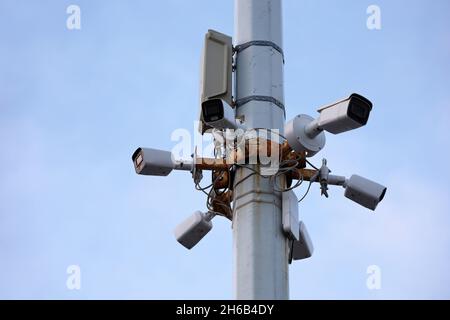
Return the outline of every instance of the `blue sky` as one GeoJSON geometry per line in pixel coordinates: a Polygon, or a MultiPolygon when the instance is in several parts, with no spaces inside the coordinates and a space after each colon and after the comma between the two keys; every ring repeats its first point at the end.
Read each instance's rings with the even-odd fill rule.
{"type": "MultiPolygon", "coordinates": [[[[126,1],[112,0],[46,1],[0,0],[0,298],[87,299],[103,298],[194,299],[232,299],[232,249],[231,227],[228,221],[216,219],[214,230],[189,253],[175,241],[171,230],[192,211],[204,209],[204,196],[194,190],[190,175],[177,171],[167,178],[138,177],[134,172],[130,157],[135,148],[142,145],[170,150],[176,144],[169,139],[174,129],[185,128],[193,132],[198,108],[199,63],[204,33],[210,28],[233,35],[233,1],[126,1]],[[66,8],[71,4],[80,5],[82,30],[70,31],[66,29],[66,8]],[[68,290],[66,269],[70,264],[81,267],[81,290],[68,290]]],[[[313,160],[316,164],[325,156],[333,173],[344,175],[358,173],[388,186],[388,194],[374,214],[347,200],[340,189],[331,189],[331,199],[321,199],[317,186],[300,206],[301,217],[307,225],[315,246],[314,257],[290,266],[290,290],[292,299],[375,299],[450,298],[450,209],[449,190],[450,54],[450,2],[444,0],[350,1],[284,0],[285,94],[288,120],[300,112],[314,115],[317,107],[357,91],[367,96],[375,103],[369,124],[363,129],[337,136],[328,136],[326,149],[313,160]],[[366,9],[372,3],[381,7],[383,29],[370,32],[366,27],[366,9]],[[378,264],[382,273],[382,290],[371,291],[366,288],[366,268],[378,264]]]]}

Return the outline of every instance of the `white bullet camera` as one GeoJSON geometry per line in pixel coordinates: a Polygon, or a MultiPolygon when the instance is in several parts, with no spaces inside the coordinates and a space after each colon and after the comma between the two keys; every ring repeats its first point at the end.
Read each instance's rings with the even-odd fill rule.
{"type": "Polygon", "coordinates": [[[306,126],[305,130],[308,137],[312,138],[320,134],[324,130],[333,134],[337,134],[352,130],[366,125],[373,106],[369,100],[358,94],[352,94],[350,97],[332,104],[323,107],[318,110],[320,116],[306,126]]]}
{"type": "Polygon", "coordinates": [[[237,122],[235,115],[235,111],[225,100],[221,99],[211,99],[203,102],[201,107],[203,120],[206,125],[213,128],[222,130],[229,129],[236,129],[240,127],[237,122]]]}
{"type": "MultiPolygon", "coordinates": [[[[213,30],[208,30],[205,36],[201,67],[200,90],[200,109],[202,109],[202,104],[206,101],[213,99],[221,99],[229,105],[233,104],[232,94],[233,76],[232,68],[233,60],[233,54],[232,37],[213,30]]],[[[200,115],[199,130],[201,134],[214,127],[209,126],[203,118],[202,110],[200,110],[200,115]]]]}
{"type": "Polygon", "coordinates": [[[312,255],[314,250],[313,245],[305,225],[303,222],[300,222],[299,227],[299,233],[300,237],[299,240],[295,240],[293,243],[292,252],[292,259],[295,260],[300,260],[310,258],[312,255]]]}
{"type": "Polygon", "coordinates": [[[176,227],[174,234],[178,242],[186,248],[190,250],[211,230],[213,226],[211,221],[216,214],[209,212],[205,214],[199,211],[197,211],[176,227]]]}
{"type": "Polygon", "coordinates": [[[326,140],[324,131],[336,134],[348,131],[366,125],[372,108],[372,104],[369,100],[362,96],[357,94],[352,94],[350,97],[319,109],[320,115],[316,120],[307,115],[299,115],[285,125],[285,135],[291,148],[297,152],[306,152],[307,157],[312,157],[324,148],[326,140]]]}
{"type": "Polygon", "coordinates": [[[132,154],[132,160],[137,174],[143,175],[160,176],[168,176],[172,170],[185,170],[190,171],[193,165],[191,162],[175,161],[172,156],[172,152],[148,148],[139,148],[132,154]]]}
{"type": "Polygon", "coordinates": [[[387,188],[377,183],[357,175],[354,175],[350,177],[350,179],[346,180],[345,187],[345,197],[361,205],[362,206],[374,211],[379,203],[384,199],[387,189],[387,188]]]}
{"type": "Polygon", "coordinates": [[[347,179],[343,176],[329,175],[330,170],[326,166],[326,160],[324,165],[322,167],[319,176],[312,182],[320,182],[322,187],[323,185],[326,191],[328,185],[332,185],[343,186],[345,189],[345,197],[365,207],[374,211],[379,203],[384,199],[387,189],[386,187],[370,180],[362,177],[358,175],[354,175],[347,179]],[[326,175],[322,175],[322,171],[326,171],[326,175]]]}

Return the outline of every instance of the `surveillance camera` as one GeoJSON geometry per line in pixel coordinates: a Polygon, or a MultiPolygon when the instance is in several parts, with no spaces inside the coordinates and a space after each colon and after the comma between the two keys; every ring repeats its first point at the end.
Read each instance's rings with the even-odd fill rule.
{"type": "Polygon", "coordinates": [[[306,126],[305,130],[308,137],[313,138],[318,135],[324,130],[333,134],[337,134],[361,127],[367,124],[368,119],[373,106],[369,100],[358,94],[352,94],[350,97],[319,109],[320,115],[317,119],[311,122],[306,126]]]}
{"type": "Polygon", "coordinates": [[[377,206],[383,199],[386,193],[387,188],[377,183],[354,174],[350,179],[346,180],[345,187],[345,197],[371,210],[375,210],[377,206]]]}
{"type": "Polygon", "coordinates": [[[200,115],[199,130],[201,134],[212,128],[203,120],[203,116],[201,108],[203,102],[212,99],[222,99],[230,105],[233,103],[232,95],[233,61],[233,54],[232,37],[213,30],[208,30],[205,38],[202,56],[200,84],[200,115]]]}
{"type": "Polygon", "coordinates": [[[235,115],[235,111],[225,100],[221,99],[211,99],[203,102],[201,107],[202,109],[202,115],[204,123],[208,126],[217,129],[237,129],[239,126],[236,121],[235,115]]]}
{"type": "Polygon", "coordinates": [[[300,260],[310,258],[312,255],[314,250],[313,245],[305,225],[303,222],[300,222],[299,227],[299,231],[300,239],[298,240],[293,241],[292,254],[292,259],[295,260],[300,260]]]}
{"type": "Polygon", "coordinates": [[[297,116],[286,124],[285,129],[285,136],[289,145],[294,151],[298,153],[305,152],[307,157],[312,157],[325,147],[326,140],[325,135],[322,131],[316,135],[312,137],[307,134],[305,128],[315,120],[311,117],[303,114],[297,116]]]}
{"type": "Polygon", "coordinates": [[[192,215],[176,227],[174,231],[175,236],[178,242],[188,249],[190,250],[192,248],[211,230],[213,226],[211,221],[215,214],[209,212],[205,214],[199,211],[197,211],[192,215]]]}
{"type": "Polygon", "coordinates": [[[326,168],[327,172],[326,177],[320,175],[312,180],[314,182],[319,182],[325,185],[335,185],[345,187],[345,197],[371,210],[375,210],[378,204],[384,199],[387,189],[387,188],[377,183],[357,175],[354,175],[347,179],[343,176],[329,175],[330,170],[326,168]]]}
{"type": "Polygon", "coordinates": [[[170,174],[172,170],[192,170],[192,163],[188,162],[180,161],[175,161],[172,156],[172,152],[148,148],[139,148],[132,154],[132,160],[137,174],[143,175],[160,176],[166,176],[170,174]]]}
{"type": "Polygon", "coordinates": [[[317,120],[307,115],[299,115],[285,125],[285,135],[289,144],[294,151],[299,152],[306,152],[306,157],[312,157],[324,148],[326,140],[324,134],[324,130],[334,134],[341,133],[366,125],[372,108],[372,104],[369,100],[362,96],[357,94],[352,94],[350,97],[330,105],[325,106],[319,109],[320,115],[317,120]]]}

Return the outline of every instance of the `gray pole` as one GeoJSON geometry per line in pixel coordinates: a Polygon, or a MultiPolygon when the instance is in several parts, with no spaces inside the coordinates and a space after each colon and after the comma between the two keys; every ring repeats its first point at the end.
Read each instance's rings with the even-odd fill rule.
{"type": "MultiPolygon", "coordinates": [[[[236,299],[289,299],[288,274],[288,242],[282,231],[281,212],[281,193],[275,192],[270,180],[254,175],[242,183],[238,182],[253,172],[245,168],[239,168],[236,174],[235,183],[239,183],[234,192],[233,242],[234,258],[234,286],[236,299]]],[[[237,55],[236,83],[237,113],[239,117],[244,116],[246,125],[251,128],[279,129],[282,134],[285,122],[283,74],[282,35],[282,11],[281,0],[235,0],[235,47],[243,49],[237,55]],[[251,100],[241,106],[239,102],[251,100]]]]}

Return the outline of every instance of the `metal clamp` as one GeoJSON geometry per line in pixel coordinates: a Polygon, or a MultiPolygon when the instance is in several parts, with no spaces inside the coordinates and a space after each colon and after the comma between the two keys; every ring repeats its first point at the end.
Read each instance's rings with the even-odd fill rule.
{"type": "Polygon", "coordinates": [[[329,197],[328,192],[328,184],[329,174],[331,171],[327,166],[327,160],[325,159],[322,160],[322,165],[319,171],[319,182],[321,186],[321,195],[326,197],[327,198],[329,197]]]}
{"type": "Polygon", "coordinates": [[[252,46],[264,46],[271,47],[282,55],[283,63],[285,63],[284,53],[282,48],[273,42],[272,41],[258,40],[253,40],[255,41],[251,41],[238,45],[232,49],[236,52],[238,53],[252,46]]]}
{"type": "Polygon", "coordinates": [[[237,100],[235,103],[236,108],[238,108],[245,104],[246,104],[252,101],[260,101],[269,102],[274,104],[284,111],[284,115],[286,118],[286,113],[284,104],[278,100],[273,97],[269,96],[253,95],[251,96],[245,97],[237,100]]]}

